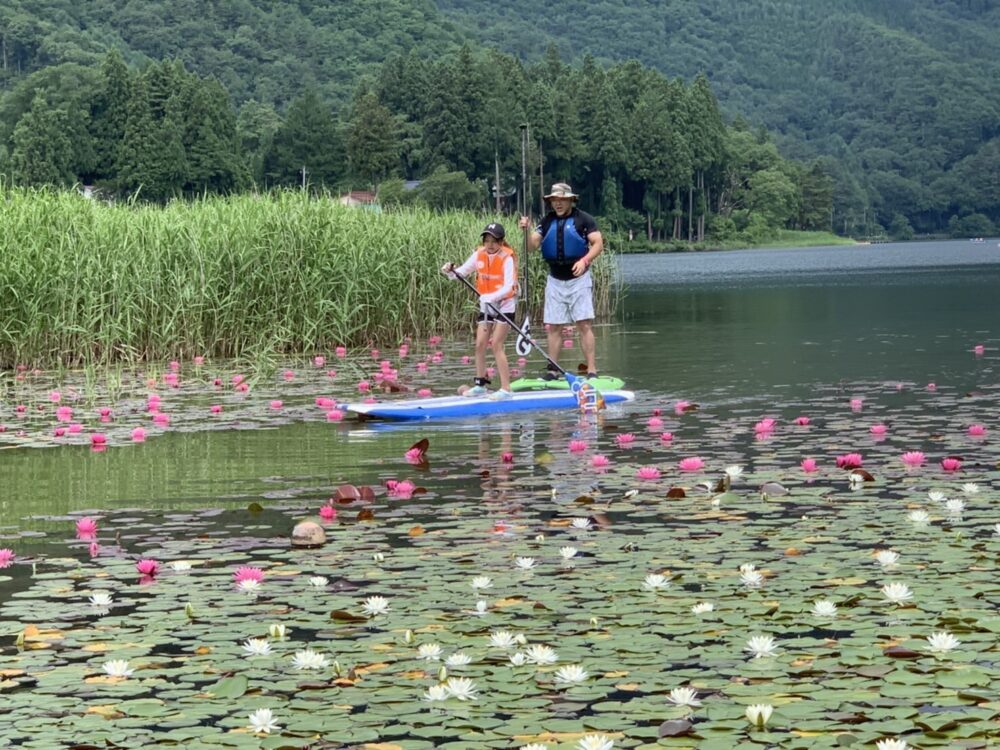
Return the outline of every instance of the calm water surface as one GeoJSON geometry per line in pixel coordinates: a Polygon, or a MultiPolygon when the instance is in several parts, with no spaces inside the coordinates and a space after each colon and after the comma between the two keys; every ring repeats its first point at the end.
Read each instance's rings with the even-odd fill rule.
{"type": "MultiPolygon", "coordinates": [[[[599,327],[599,358],[604,371],[621,375],[640,396],[635,404],[605,416],[604,420],[629,424],[681,398],[700,403],[704,412],[782,415],[789,419],[816,390],[902,382],[915,389],[935,380],[940,389],[963,391],[994,384],[1000,348],[1000,248],[992,240],[984,245],[956,242],[621,257],[621,273],[629,289],[620,321],[599,327]],[[976,358],[970,351],[975,344],[986,344],[986,357],[976,358]]],[[[43,516],[93,508],[244,507],[249,501],[298,503],[313,508],[339,482],[376,483],[415,472],[401,459],[406,449],[422,436],[431,439],[431,456],[459,462],[473,474],[482,462],[509,449],[523,467],[545,452],[560,453],[570,438],[596,439],[600,427],[569,413],[542,413],[504,421],[489,420],[383,428],[325,423],[305,394],[296,400],[285,394],[289,423],[270,429],[169,433],[137,446],[116,447],[98,456],[81,446],[0,451],[0,536],[17,528],[49,528],[43,516]]],[[[448,361],[438,393],[450,392],[469,372],[457,360],[471,342],[460,341],[447,348],[448,361]]],[[[447,481],[444,470],[429,469],[437,481],[447,481]]]]}

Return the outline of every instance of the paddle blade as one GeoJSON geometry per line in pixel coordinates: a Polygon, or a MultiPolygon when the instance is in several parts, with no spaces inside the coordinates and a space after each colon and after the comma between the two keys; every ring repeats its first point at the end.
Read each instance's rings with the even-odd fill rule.
{"type": "Polygon", "coordinates": [[[515,350],[519,356],[524,357],[528,356],[532,350],[532,345],[530,341],[530,317],[526,315],[523,322],[521,329],[515,343],[515,350]]]}

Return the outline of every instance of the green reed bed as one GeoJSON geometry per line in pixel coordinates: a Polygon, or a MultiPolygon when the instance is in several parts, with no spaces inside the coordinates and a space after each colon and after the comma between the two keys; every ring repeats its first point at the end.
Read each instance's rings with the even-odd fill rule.
{"type": "MultiPolygon", "coordinates": [[[[175,201],[164,207],[120,204],[111,206],[68,192],[3,189],[0,212],[0,369],[22,363],[43,366],[146,360],[198,354],[233,357],[261,357],[273,352],[294,353],[325,350],[337,344],[396,343],[405,336],[462,329],[470,324],[470,294],[448,283],[437,271],[445,260],[462,261],[476,242],[485,218],[469,212],[436,213],[417,209],[382,214],[340,206],[333,198],[314,198],[297,192],[206,198],[195,202],[175,201]]],[[[612,286],[612,264],[606,261],[595,266],[600,313],[610,313],[616,293],[612,286]]],[[[534,255],[532,297],[537,310],[544,281],[543,263],[534,255]]]]}

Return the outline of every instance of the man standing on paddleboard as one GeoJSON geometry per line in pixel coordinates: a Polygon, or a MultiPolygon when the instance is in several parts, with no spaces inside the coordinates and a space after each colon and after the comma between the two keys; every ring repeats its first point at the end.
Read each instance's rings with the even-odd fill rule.
{"type": "MultiPolygon", "coordinates": [[[[593,217],[576,206],[578,197],[567,183],[555,183],[546,198],[552,209],[533,230],[528,240],[530,250],[541,248],[543,257],[550,267],[545,292],[544,314],[549,357],[557,363],[561,347],[561,326],[575,323],[586,362],[588,378],[597,377],[595,342],[593,328],[594,312],[592,278],[588,268],[603,250],[603,239],[593,217]]],[[[544,376],[546,380],[557,380],[563,376],[550,363],[544,376]]],[[[522,216],[518,224],[523,230],[530,227],[530,218],[522,216]]]]}

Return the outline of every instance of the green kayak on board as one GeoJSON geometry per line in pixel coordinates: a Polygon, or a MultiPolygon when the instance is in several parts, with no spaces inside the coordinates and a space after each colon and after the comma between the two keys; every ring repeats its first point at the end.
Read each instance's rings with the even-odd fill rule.
{"type": "MultiPolygon", "coordinates": [[[[516,392],[542,390],[569,389],[569,384],[563,376],[555,380],[546,380],[542,378],[522,378],[512,381],[511,390],[516,392]]],[[[600,376],[586,381],[592,385],[599,391],[611,391],[623,389],[624,383],[622,379],[610,376],[600,376]]]]}

